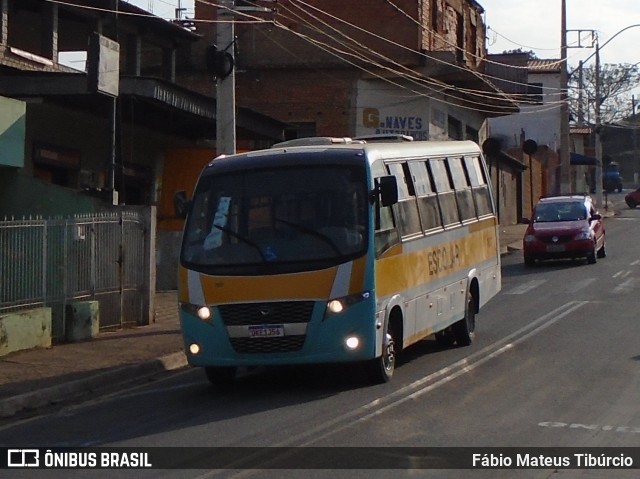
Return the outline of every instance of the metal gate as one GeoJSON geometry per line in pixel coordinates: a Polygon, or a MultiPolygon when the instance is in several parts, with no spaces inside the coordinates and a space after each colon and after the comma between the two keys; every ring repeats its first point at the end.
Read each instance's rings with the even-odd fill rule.
{"type": "Polygon", "coordinates": [[[151,208],[134,208],[98,214],[76,216],[64,219],[25,219],[0,222],[0,313],[44,306],[52,308],[52,340],[65,339],[69,306],[78,301],[95,300],[99,302],[100,330],[115,329],[149,323],[149,313],[153,239],[155,235],[152,226],[153,215],[151,208]]]}

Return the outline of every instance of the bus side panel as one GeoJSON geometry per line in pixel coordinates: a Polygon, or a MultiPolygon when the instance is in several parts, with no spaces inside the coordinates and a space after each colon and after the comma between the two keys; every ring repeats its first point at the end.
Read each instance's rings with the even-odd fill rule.
{"type": "Polygon", "coordinates": [[[472,278],[478,279],[480,294],[479,302],[482,306],[500,290],[500,262],[498,252],[496,218],[488,218],[466,226],[433,234],[426,237],[405,242],[400,249],[396,248],[377,260],[376,267],[376,282],[379,295],[379,310],[388,310],[395,304],[389,304],[389,298],[398,296],[404,320],[403,345],[407,346],[449,326],[464,317],[469,288],[472,278]]]}

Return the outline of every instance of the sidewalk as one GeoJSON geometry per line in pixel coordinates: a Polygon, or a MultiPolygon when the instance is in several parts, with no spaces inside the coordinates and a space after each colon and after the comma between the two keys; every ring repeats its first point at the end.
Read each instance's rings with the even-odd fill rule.
{"type": "MultiPolygon", "coordinates": [[[[112,386],[119,383],[135,383],[160,372],[182,368],[187,365],[179,327],[176,291],[156,293],[156,321],[150,325],[113,332],[104,332],[94,339],[81,342],[55,345],[48,349],[33,349],[13,353],[0,357],[0,418],[10,416],[92,393],[98,392],[107,385],[112,386]]],[[[500,242],[502,255],[520,249],[525,225],[500,226],[500,242]]]]}
{"type": "Polygon", "coordinates": [[[0,418],[11,416],[21,411],[27,411],[98,391],[108,385],[138,381],[162,371],[181,368],[187,365],[182,345],[182,339],[179,327],[176,291],[156,293],[156,321],[149,325],[112,332],[103,332],[95,339],[79,342],[56,345],[48,349],[36,348],[0,356],[0,418]]]}

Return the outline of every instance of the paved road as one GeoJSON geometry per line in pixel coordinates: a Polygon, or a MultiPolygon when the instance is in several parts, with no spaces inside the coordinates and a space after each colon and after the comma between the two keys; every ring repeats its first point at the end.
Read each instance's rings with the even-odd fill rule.
{"type": "MultiPolygon", "coordinates": [[[[394,454],[392,447],[503,447],[510,446],[607,447],[640,446],[639,370],[640,358],[637,291],[640,284],[640,251],[629,247],[629,239],[640,236],[640,210],[623,210],[620,216],[607,219],[608,257],[594,265],[562,262],[524,269],[520,252],[509,255],[503,262],[503,291],[478,315],[478,339],[471,348],[442,349],[429,340],[405,354],[392,382],[371,387],[361,380],[356,370],[338,367],[280,368],[252,371],[240,379],[236,388],[225,393],[211,391],[200,371],[187,370],[47,415],[0,426],[0,446],[24,445],[69,446],[282,446],[379,447],[374,454],[394,454]]],[[[637,471],[577,470],[554,472],[554,468],[522,471],[380,470],[288,470],[285,477],[439,477],[572,477],[638,477],[637,471]]],[[[283,471],[183,470],[162,470],[162,477],[283,477],[283,471]]],[[[87,477],[87,471],[34,471],[16,477],[87,477]]],[[[112,471],[92,471],[91,477],[158,477],[159,471],[136,471],[135,475],[112,471]]]]}

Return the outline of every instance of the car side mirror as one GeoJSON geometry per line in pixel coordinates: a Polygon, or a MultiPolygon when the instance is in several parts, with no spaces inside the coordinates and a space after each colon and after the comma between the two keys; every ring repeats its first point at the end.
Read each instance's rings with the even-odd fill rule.
{"type": "Polygon", "coordinates": [[[394,205],[398,202],[398,189],[396,177],[392,175],[380,177],[378,180],[377,190],[380,196],[380,202],[383,207],[394,205]]]}
{"type": "Polygon", "coordinates": [[[522,217],[520,220],[520,224],[528,224],[530,223],[530,219],[526,218],[527,217],[522,217]]]}

